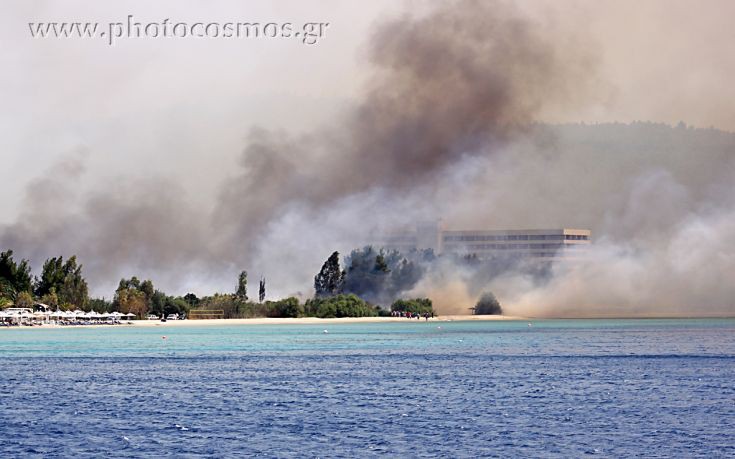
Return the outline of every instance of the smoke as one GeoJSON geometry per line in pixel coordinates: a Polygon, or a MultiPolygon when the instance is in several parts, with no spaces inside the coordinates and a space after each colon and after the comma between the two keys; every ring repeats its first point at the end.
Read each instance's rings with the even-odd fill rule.
{"type": "Polygon", "coordinates": [[[471,229],[496,228],[580,227],[593,229],[593,244],[582,259],[554,263],[548,275],[539,276],[524,265],[491,279],[466,274],[466,268],[445,268],[441,273],[464,281],[470,294],[460,309],[472,306],[483,287],[497,293],[507,314],[534,316],[674,316],[733,315],[735,287],[728,281],[735,269],[735,255],[731,244],[735,212],[735,135],[714,130],[636,123],[630,125],[568,126],[540,126],[523,141],[489,155],[456,166],[464,180],[437,184],[438,195],[452,194],[455,199],[441,209],[451,227],[471,229]],[[547,138],[551,132],[555,141],[540,149],[538,140],[547,138]]]}
{"type": "Polygon", "coordinates": [[[271,296],[291,294],[309,295],[314,274],[334,249],[344,254],[368,241],[377,232],[412,226],[418,221],[442,217],[452,229],[579,227],[592,229],[595,243],[585,261],[556,265],[545,281],[516,269],[490,280],[444,259],[410,293],[434,298],[441,313],[468,311],[483,290],[493,289],[508,314],[519,315],[588,315],[671,314],[732,313],[735,292],[725,280],[733,274],[732,232],[735,135],[714,131],[646,124],[553,126],[540,124],[545,112],[582,106],[607,98],[596,72],[598,50],[584,37],[542,19],[531,19],[507,2],[456,1],[441,4],[427,13],[401,16],[377,26],[365,53],[370,78],[360,98],[330,125],[305,135],[251,128],[238,167],[228,176],[211,179],[220,183],[215,199],[189,196],[187,180],[162,177],[108,179],[93,189],[74,188],[85,168],[85,155],[72,154],[29,185],[18,220],[0,229],[0,246],[14,249],[38,266],[49,256],[78,254],[93,291],[109,295],[121,276],[151,277],[158,287],[180,293],[232,289],[240,269],[268,277],[271,296]]]}
{"type": "Polygon", "coordinates": [[[491,285],[512,304],[510,310],[524,315],[537,316],[597,317],[666,316],[716,316],[731,315],[735,311],[732,298],[735,291],[730,280],[735,266],[731,245],[726,242],[735,236],[735,213],[731,212],[699,217],[692,216],[678,224],[672,238],[642,247],[637,240],[630,244],[615,244],[606,240],[595,245],[582,262],[557,264],[550,282],[540,286],[519,273],[510,273],[495,280],[491,285]]]}
{"type": "MultiPolygon", "coordinates": [[[[370,42],[369,61],[375,72],[362,100],[338,127],[293,139],[282,133],[254,130],[242,159],[243,173],[225,184],[217,209],[217,220],[231,235],[258,234],[282,214],[295,208],[318,217],[319,212],[339,205],[341,200],[375,190],[389,191],[392,195],[409,192],[445,173],[445,168],[465,157],[504,143],[527,127],[542,106],[565,100],[584,87],[591,59],[570,45],[565,47],[545,34],[541,26],[530,22],[505,3],[463,1],[445,4],[423,17],[408,16],[393,20],[377,28],[370,42]]],[[[247,245],[250,250],[255,249],[252,238],[247,245]]]]}

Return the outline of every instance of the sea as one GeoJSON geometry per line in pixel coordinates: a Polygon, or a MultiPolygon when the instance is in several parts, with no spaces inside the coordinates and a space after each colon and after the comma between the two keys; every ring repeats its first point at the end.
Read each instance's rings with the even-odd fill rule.
{"type": "Polygon", "coordinates": [[[0,329],[0,457],[347,457],[630,457],[735,457],[735,319],[452,321],[408,321],[404,322],[300,325],[252,325],[27,329],[0,329]]]}

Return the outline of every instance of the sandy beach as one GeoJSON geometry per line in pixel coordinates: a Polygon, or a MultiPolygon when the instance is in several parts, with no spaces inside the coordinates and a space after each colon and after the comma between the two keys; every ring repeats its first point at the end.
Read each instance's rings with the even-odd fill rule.
{"type": "MultiPolygon", "coordinates": [[[[296,325],[319,324],[323,325],[336,324],[365,323],[388,323],[425,322],[424,318],[420,320],[397,317],[371,317],[329,318],[303,317],[301,318],[261,318],[239,319],[212,319],[190,320],[172,320],[164,322],[157,320],[140,320],[124,321],[117,325],[104,324],[70,325],[45,324],[33,326],[25,326],[4,327],[0,329],[21,329],[26,330],[30,329],[75,328],[85,328],[94,327],[107,328],[130,327],[180,327],[213,326],[264,325],[296,325]]],[[[428,319],[432,322],[467,321],[493,321],[516,320],[527,320],[527,318],[515,316],[491,315],[484,316],[462,315],[445,315],[428,319]]]]}
{"type": "MultiPolygon", "coordinates": [[[[153,320],[145,320],[131,321],[132,326],[148,327],[152,326],[171,327],[194,326],[252,325],[288,325],[321,324],[325,325],[332,324],[363,323],[418,322],[419,320],[396,317],[372,317],[350,318],[330,318],[326,319],[311,317],[301,318],[263,318],[241,319],[213,319],[191,320],[176,320],[164,322],[153,320]]],[[[492,315],[484,316],[462,315],[448,315],[429,318],[430,322],[462,321],[473,320],[485,321],[490,320],[524,320],[523,317],[492,315]]],[[[422,318],[420,322],[426,322],[422,318]]]]}

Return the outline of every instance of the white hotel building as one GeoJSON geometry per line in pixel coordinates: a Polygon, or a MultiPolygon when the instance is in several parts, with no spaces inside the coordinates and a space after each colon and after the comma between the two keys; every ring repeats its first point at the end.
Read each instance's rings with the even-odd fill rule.
{"type": "Polygon", "coordinates": [[[381,237],[375,242],[375,246],[406,252],[415,249],[432,249],[437,254],[475,255],[481,259],[495,258],[499,257],[528,258],[547,260],[574,258],[582,254],[584,250],[591,242],[591,230],[571,228],[518,230],[445,230],[441,221],[435,222],[418,224],[415,231],[381,237]]]}

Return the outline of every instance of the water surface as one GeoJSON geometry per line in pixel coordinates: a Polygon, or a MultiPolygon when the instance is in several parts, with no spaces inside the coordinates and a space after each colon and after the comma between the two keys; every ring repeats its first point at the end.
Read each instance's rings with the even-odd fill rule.
{"type": "Polygon", "coordinates": [[[735,457],[735,319],[703,319],[699,320],[565,320],[469,322],[419,322],[307,325],[274,325],[41,329],[0,329],[0,450],[3,456],[176,456],[231,457],[253,455],[268,457],[442,456],[461,457],[495,456],[554,457],[602,456],[735,457]]]}

